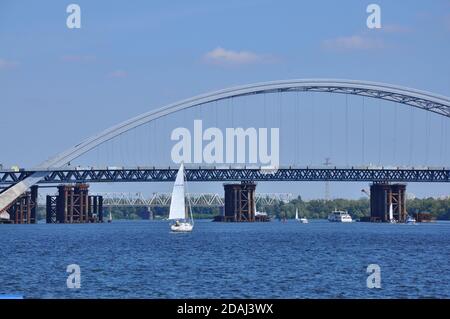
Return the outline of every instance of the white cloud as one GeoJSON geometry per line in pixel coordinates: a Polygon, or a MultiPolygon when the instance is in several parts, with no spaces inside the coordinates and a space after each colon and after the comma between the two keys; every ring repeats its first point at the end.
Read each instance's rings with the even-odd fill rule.
{"type": "Polygon", "coordinates": [[[346,37],[339,37],[334,39],[324,40],[323,45],[326,49],[341,50],[359,50],[380,49],[385,47],[385,46],[382,40],[377,38],[365,37],[358,35],[354,35],[346,37]]]}
{"type": "Polygon", "coordinates": [[[206,53],[204,56],[205,61],[210,63],[219,64],[228,64],[241,65],[246,64],[265,63],[270,62],[274,60],[272,56],[259,54],[253,52],[247,51],[238,51],[228,50],[221,47],[218,47],[213,50],[206,53]]]}
{"type": "Polygon", "coordinates": [[[108,74],[108,77],[113,78],[124,78],[128,76],[128,73],[126,71],[120,70],[116,70],[108,74]]]}
{"type": "Polygon", "coordinates": [[[16,61],[8,60],[0,58],[0,70],[12,69],[17,67],[20,64],[16,61]]]}

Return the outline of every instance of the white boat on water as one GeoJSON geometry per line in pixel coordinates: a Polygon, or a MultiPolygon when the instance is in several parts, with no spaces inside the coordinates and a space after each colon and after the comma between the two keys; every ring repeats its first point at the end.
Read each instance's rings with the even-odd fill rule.
{"type": "Polygon", "coordinates": [[[405,223],[408,224],[414,224],[416,223],[416,219],[413,217],[408,215],[408,216],[405,223]]]}
{"type": "Polygon", "coordinates": [[[174,185],[172,193],[169,216],[169,220],[174,220],[175,222],[171,224],[170,229],[174,232],[192,232],[194,224],[192,215],[192,211],[190,205],[188,210],[186,210],[185,199],[185,191],[184,168],[184,164],[182,163],[178,171],[174,185]]]}
{"type": "Polygon", "coordinates": [[[295,220],[301,223],[306,224],[308,223],[308,221],[306,217],[299,218],[298,211],[298,207],[296,210],[295,220]]]}
{"type": "Polygon", "coordinates": [[[334,210],[333,212],[328,215],[328,221],[333,222],[339,222],[343,223],[347,222],[351,222],[353,221],[351,216],[345,211],[334,210]]]}

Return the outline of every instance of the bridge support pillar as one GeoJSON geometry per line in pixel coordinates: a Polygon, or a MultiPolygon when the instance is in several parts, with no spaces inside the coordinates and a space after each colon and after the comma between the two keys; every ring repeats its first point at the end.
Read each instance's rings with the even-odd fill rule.
{"type": "Polygon", "coordinates": [[[101,222],[103,221],[103,200],[102,196],[89,196],[89,185],[85,184],[78,184],[74,185],[62,185],[58,186],[58,194],[55,196],[47,196],[46,219],[47,223],[78,223],[101,222]]]}
{"type": "Polygon", "coordinates": [[[216,217],[214,221],[233,222],[244,222],[267,221],[256,217],[255,213],[256,211],[255,195],[256,185],[254,182],[243,182],[239,184],[224,184],[225,197],[224,204],[225,205],[223,214],[216,217]]]}
{"type": "Polygon", "coordinates": [[[88,196],[88,208],[87,212],[88,216],[88,221],[90,222],[94,222],[98,221],[99,222],[103,222],[103,197],[101,196],[88,196]]]}
{"type": "Polygon", "coordinates": [[[370,188],[370,213],[371,211],[370,221],[375,222],[389,222],[389,212],[391,204],[393,209],[393,218],[398,222],[405,222],[407,218],[406,207],[406,184],[386,184],[372,184],[370,188]]]}
{"type": "Polygon", "coordinates": [[[32,224],[36,223],[37,200],[38,194],[38,186],[33,186],[30,191],[24,193],[13,202],[5,212],[9,215],[9,220],[2,221],[16,224],[32,224]]]}

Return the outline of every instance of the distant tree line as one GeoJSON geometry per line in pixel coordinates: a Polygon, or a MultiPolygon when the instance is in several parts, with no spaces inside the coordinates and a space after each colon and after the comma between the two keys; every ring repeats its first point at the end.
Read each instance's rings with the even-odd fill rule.
{"type": "MultiPolygon", "coordinates": [[[[299,195],[297,198],[292,200],[288,203],[275,200],[273,204],[269,206],[263,206],[257,203],[257,210],[265,212],[270,216],[274,218],[285,218],[289,219],[294,218],[296,209],[298,209],[300,217],[306,217],[310,219],[325,219],[332,210],[336,209],[341,210],[345,210],[355,219],[370,215],[370,208],[368,198],[362,198],[354,200],[348,199],[335,199],[327,201],[318,199],[318,200],[303,201],[299,195]]],[[[434,217],[441,220],[450,220],[450,199],[444,199],[427,198],[423,199],[417,199],[407,200],[407,212],[411,215],[418,213],[429,213],[434,217]]],[[[113,219],[148,219],[150,215],[147,207],[113,207],[111,210],[113,219]]],[[[204,218],[208,219],[221,214],[221,208],[215,207],[193,207],[193,214],[196,219],[204,218]]],[[[152,207],[151,210],[155,219],[159,219],[168,218],[169,207],[152,207]]],[[[45,210],[42,206],[38,212],[38,217],[45,220],[45,210]]],[[[105,219],[109,213],[109,209],[105,207],[104,211],[105,219]]]]}
{"type": "MultiPolygon", "coordinates": [[[[356,200],[344,199],[336,199],[328,201],[322,200],[317,200],[303,201],[300,196],[288,203],[284,203],[279,201],[274,205],[266,207],[256,207],[260,210],[266,211],[270,216],[280,218],[294,218],[297,207],[300,216],[315,219],[322,219],[327,218],[328,214],[334,209],[347,211],[355,219],[370,215],[370,204],[368,198],[361,198],[356,200]]],[[[450,220],[450,198],[446,199],[437,199],[433,198],[417,199],[407,200],[406,205],[408,214],[413,215],[417,213],[428,213],[437,219],[444,220],[450,220]]]]}

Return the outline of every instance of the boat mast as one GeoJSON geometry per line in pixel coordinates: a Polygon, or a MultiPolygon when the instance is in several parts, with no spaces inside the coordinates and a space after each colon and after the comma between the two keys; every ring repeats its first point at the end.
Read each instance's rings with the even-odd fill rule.
{"type": "Polygon", "coordinates": [[[184,186],[186,191],[186,195],[188,202],[188,210],[185,215],[186,220],[188,220],[190,214],[191,223],[193,226],[194,222],[192,211],[191,202],[190,198],[189,193],[187,190],[188,186],[187,188],[186,174],[186,170],[184,170],[184,179],[185,181],[184,186]]]}

